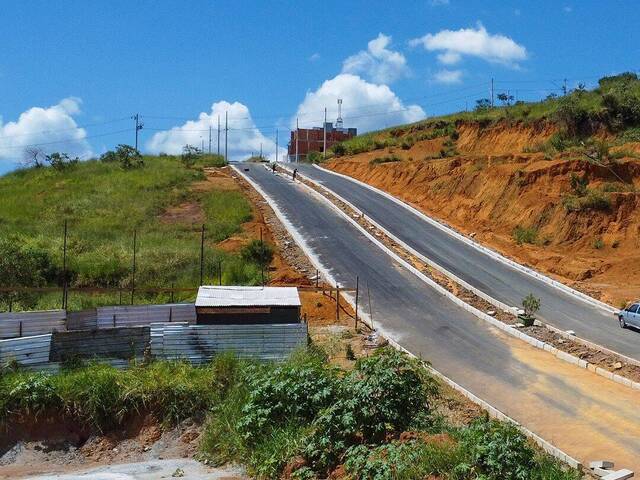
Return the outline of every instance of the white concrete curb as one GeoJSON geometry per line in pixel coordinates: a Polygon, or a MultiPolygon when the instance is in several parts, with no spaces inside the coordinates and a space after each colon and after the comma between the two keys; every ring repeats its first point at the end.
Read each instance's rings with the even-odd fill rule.
{"type": "Polygon", "coordinates": [[[317,165],[313,166],[324,172],[338,176],[353,182],[379,194],[391,200],[397,204],[405,208],[437,228],[450,235],[460,240],[494,259],[535,278],[562,291],[607,311],[614,314],[618,309],[591,297],[528,267],[526,267],[505,257],[494,250],[484,246],[476,242],[438,221],[426,215],[414,207],[392,195],[357,179],[334,171],[329,170],[317,165]]]}
{"type": "MultiPolygon", "coordinates": [[[[574,468],[581,469],[582,463],[575,459],[517,422],[513,419],[430,366],[426,366],[427,370],[472,401],[486,410],[492,418],[510,422],[518,427],[523,433],[534,441],[545,451],[574,468]]],[[[276,215],[317,269],[322,272],[328,280],[337,286],[335,279],[321,263],[303,238],[282,212],[275,201],[258,185],[251,179],[245,175],[235,166],[230,166],[241,176],[263,197],[271,207],[276,215]]],[[[306,185],[302,184],[308,190],[328,203],[343,216],[353,223],[370,239],[394,258],[399,260],[405,266],[410,266],[394,253],[389,250],[349,217],[340,209],[317,192],[306,185]]],[[[418,358],[386,334],[385,337],[393,347],[408,354],[413,358],[418,358]]],[[[363,313],[362,318],[371,328],[372,324],[368,314],[363,313]]],[[[348,302],[355,308],[355,301],[351,295],[344,295],[348,302]]],[[[416,269],[412,269],[421,276],[431,281],[416,269]]]]}
{"type": "MultiPolygon", "coordinates": [[[[640,391],[640,383],[601,368],[528,335],[511,326],[504,323],[468,304],[429,278],[379,241],[342,210],[325,197],[302,182],[301,184],[331,206],[345,218],[354,225],[381,249],[430,286],[447,297],[459,306],[495,327],[537,348],[545,350],[559,359],[582,368],[586,369],[614,382],[640,391]]],[[[343,201],[339,196],[323,185],[300,174],[301,177],[325,190],[343,201]]],[[[496,304],[484,296],[478,295],[491,303],[496,304]]],[[[367,217],[367,220],[378,227],[378,225],[367,217]]],[[[594,344],[594,348],[605,349],[594,344]]],[[[389,233],[384,229],[379,227],[382,232],[389,233]]],[[[624,356],[613,352],[615,354],[624,358],[624,356]]],[[[466,289],[466,283],[461,283],[466,289]]],[[[469,289],[476,293],[476,289],[469,289]]],[[[403,241],[398,243],[404,246],[403,241]]],[[[418,255],[421,260],[424,256],[418,255]]],[[[392,239],[396,240],[393,236],[389,235],[392,239]]],[[[351,208],[351,203],[346,202],[351,208]]],[[[409,246],[409,251],[414,252],[409,246]]],[[[356,208],[355,212],[361,212],[356,208]]],[[[439,267],[434,267],[441,271],[439,267]]]]}

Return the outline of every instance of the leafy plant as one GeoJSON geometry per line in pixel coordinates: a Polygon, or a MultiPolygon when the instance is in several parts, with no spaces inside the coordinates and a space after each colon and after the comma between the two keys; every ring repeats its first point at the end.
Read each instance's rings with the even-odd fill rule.
{"type": "Polygon", "coordinates": [[[241,257],[245,260],[256,264],[263,267],[267,266],[272,262],[274,255],[274,250],[272,246],[261,240],[254,239],[241,249],[241,257]]]}
{"type": "Polygon", "coordinates": [[[531,293],[522,300],[522,304],[524,311],[524,315],[529,318],[533,318],[536,312],[540,309],[541,301],[537,298],[531,293]]]}
{"type": "Polygon", "coordinates": [[[138,150],[131,146],[124,144],[119,144],[116,148],[115,154],[121,167],[125,170],[129,170],[139,168],[145,165],[142,156],[138,150]]]}

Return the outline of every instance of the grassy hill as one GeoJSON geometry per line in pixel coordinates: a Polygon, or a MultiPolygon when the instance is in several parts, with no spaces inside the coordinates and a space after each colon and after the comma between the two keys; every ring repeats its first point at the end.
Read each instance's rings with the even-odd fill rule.
{"type": "Polygon", "coordinates": [[[597,133],[607,133],[613,136],[620,142],[640,141],[640,80],[635,73],[623,73],[619,75],[600,78],[597,88],[590,90],[580,87],[563,96],[552,95],[539,102],[513,102],[513,98],[508,96],[501,101],[495,100],[495,107],[491,108],[489,99],[479,99],[474,110],[435,117],[408,125],[402,125],[364,134],[342,143],[333,149],[334,156],[352,155],[387,147],[397,147],[408,149],[416,142],[446,136],[455,131],[455,125],[475,123],[485,128],[500,122],[512,123],[519,122],[528,125],[544,122],[552,123],[560,129],[566,146],[574,145],[576,139],[585,139],[597,133]]]}
{"type": "MultiPolygon", "coordinates": [[[[206,276],[210,279],[218,277],[218,262],[223,261],[223,280],[227,283],[258,283],[260,268],[244,261],[238,255],[222,251],[215,245],[239,230],[242,223],[252,219],[251,205],[240,191],[208,182],[201,162],[187,168],[177,156],[146,156],[142,168],[123,169],[119,163],[94,160],[78,163],[60,171],[47,167],[23,169],[0,177],[0,287],[18,286],[41,287],[62,285],[63,223],[68,221],[68,266],[70,287],[130,287],[132,278],[133,231],[137,231],[137,260],[136,287],[196,287],[199,281],[200,230],[205,223],[207,246],[206,276]],[[172,208],[185,210],[189,215],[165,215],[172,208]]],[[[60,293],[14,295],[13,308],[60,308],[60,293]]],[[[119,301],[119,294],[86,295],[70,294],[69,309],[78,309],[100,304],[113,304],[119,301]]],[[[9,295],[0,293],[0,311],[8,307],[9,295]]],[[[140,295],[135,301],[155,301],[154,295],[140,295]]],[[[166,301],[168,295],[162,294],[157,300],[166,301]]]]}

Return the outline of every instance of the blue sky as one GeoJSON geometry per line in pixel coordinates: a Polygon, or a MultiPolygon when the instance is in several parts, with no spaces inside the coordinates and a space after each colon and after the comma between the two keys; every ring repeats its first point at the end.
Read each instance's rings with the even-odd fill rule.
{"type": "Polygon", "coordinates": [[[208,144],[208,126],[217,126],[217,116],[228,112],[230,120],[230,152],[237,159],[263,146],[265,152],[275,152],[275,130],[279,129],[280,146],[286,145],[289,130],[298,115],[302,126],[320,123],[326,105],[333,120],[336,98],[343,97],[346,126],[357,126],[361,131],[461,109],[488,95],[490,78],[495,78],[497,91],[507,90],[521,99],[536,99],[560,87],[566,77],[570,88],[580,82],[592,85],[599,76],[638,68],[640,10],[634,1],[543,1],[529,2],[434,0],[393,2],[385,1],[261,2],[235,1],[60,1],[3,1],[0,34],[0,172],[16,167],[27,145],[37,144],[45,151],[68,151],[86,158],[120,143],[133,143],[133,113],[140,112],[145,126],[141,133],[142,151],[175,153],[185,143],[208,144]]]}

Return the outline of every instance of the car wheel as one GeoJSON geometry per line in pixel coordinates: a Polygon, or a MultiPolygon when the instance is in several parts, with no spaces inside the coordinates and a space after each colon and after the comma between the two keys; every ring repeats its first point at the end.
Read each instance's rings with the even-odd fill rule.
{"type": "Polygon", "coordinates": [[[619,319],[619,323],[621,328],[625,329],[627,326],[626,322],[625,321],[624,317],[620,316],[619,319]]]}

